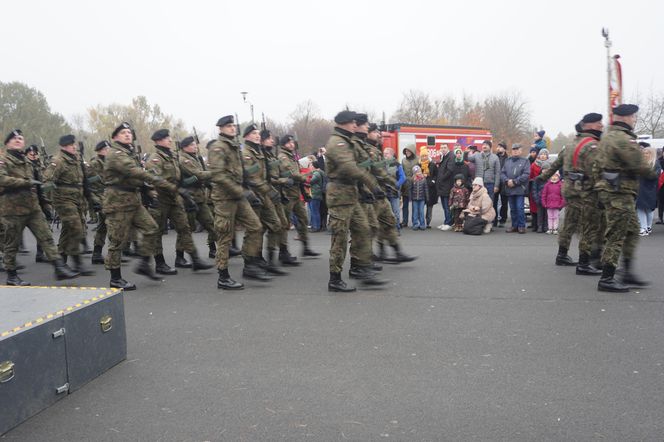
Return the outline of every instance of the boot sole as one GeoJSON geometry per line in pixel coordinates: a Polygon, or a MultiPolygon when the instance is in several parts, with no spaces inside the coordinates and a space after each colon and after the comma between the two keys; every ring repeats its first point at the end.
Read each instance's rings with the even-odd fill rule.
{"type": "Polygon", "coordinates": [[[577,269],[576,271],[576,275],[585,276],[598,276],[602,274],[602,272],[601,271],[597,272],[593,272],[581,271],[577,269]]]}
{"type": "Polygon", "coordinates": [[[243,278],[248,279],[255,280],[263,282],[268,282],[272,280],[274,278],[270,277],[264,277],[249,275],[245,275],[243,272],[243,278]]]}
{"type": "Polygon", "coordinates": [[[140,275],[144,276],[149,279],[155,281],[163,281],[163,279],[155,275],[146,273],[147,272],[137,271],[135,269],[134,273],[140,275]]]}
{"type": "Polygon", "coordinates": [[[217,288],[223,290],[229,290],[234,291],[241,290],[245,289],[243,285],[237,287],[233,287],[223,286],[217,285],[217,288]]]}
{"type": "Polygon", "coordinates": [[[629,288],[623,289],[610,289],[606,288],[598,287],[598,291],[604,292],[615,293],[625,293],[629,292],[629,288]]]}
{"type": "Polygon", "coordinates": [[[73,276],[56,276],[56,280],[60,281],[65,280],[79,278],[77,277],[82,276],[79,274],[77,274],[73,276]]]}
{"type": "Polygon", "coordinates": [[[349,289],[344,289],[329,287],[328,285],[328,291],[331,292],[347,293],[354,292],[358,289],[355,288],[349,289]]]}

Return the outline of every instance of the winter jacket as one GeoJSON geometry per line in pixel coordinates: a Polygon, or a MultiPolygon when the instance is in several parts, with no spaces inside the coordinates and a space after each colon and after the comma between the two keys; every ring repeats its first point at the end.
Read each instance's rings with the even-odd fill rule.
{"type": "Polygon", "coordinates": [[[490,152],[488,155],[481,152],[476,153],[476,154],[469,156],[469,162],[474,164],[476,168],[474,177],[479,177],[483,178],[484,184],[490,184],[499,185],[500,181],[500,162],[497,155],[490,152]]]}
{"type": "Polygon", "coordinates": [[[530,163],[528,159],[523,157],[518,157],[510,156],[505,162],[501,174],[501,180],[505,185],[505,194],[509,196],[524,195],[528,194],[528,184],[530,172],[530,163]],[[507,182],[511,179],[514,183],[514,187],[508,187],[507,182]]]}
{"type": "Polygon", "coordinates": [[[432,206],[436,204],[438,200],[438,195],[436,186],[436,182],[438,170],[438,165],[434,161],[430,161],[429,166],[428,173],[426,177],[428,187],[429,195],[427,201],[427,205],[432,206]]]}
{"type": "Polygon", "coordinates": [[[537,213],[537,206],[541,204],[541,193],[543,189],[545,182],[540,182],[535,179],[541,174],[543,165],[546,163],[548,166],[548,162],[542,162],[541,160],[537,160],[531,164],[530,169],[529,181],[530,185],[530,207],[532,213],[537,213]]]}
{"type": "Polygon", "coordinates": [[[441,178],[443,182],[442,186],[439,189],[439,195],[443,196],[448,195],[454,186],[454,177],[457,175],[463,175],[465,183],[469,183],[472,181],[469,168],[465,163],[456,163],[454,160],[454,156],[452,155],[441,178]]]}
{"type": "Polygon", "coordinates": [[[478,213],[486,222],[493,222],[496,216],[496,213],[493,206],[493,202],[492,198],[485,187],[482,187],[478,190],[472,190],[468,204],[468,209],[469,213],[477,215],[478,213]]]}
{"type": "Polygon", "coordinates": [[[456,185],[450,190],[449,200],[449,204],[450,208],[461,209],[465,209],[468,204],[470,192],[466,186],[457,187],[456,185]]]}
{"type": "Polygon", "coordinates": [[[423,177],[420,179],[413,177],[413,182],[410,188],[410,199],[413,201],[418,201],[422,200],[427,201],[429,193],[426,179],[423,177]]]}
{"type": "Polygon", "coordinates": [[[413,180],[413,172],[412,170],[415,165],[419,165],[419,158],[415,154],[414,147],[407,147],[403,149],[403,152],[407,150],[413,153],[413,155],[411,158],[407,158],[405,154],[404,154],[401,162],[406,179],[401,189],[402,193],[409,196],[409,190],[413,180]]]}
{"type": "Polygon", "coordinates": [[[442,156],[440,163],[438,165],[437,170],[436,185],[437,195],[444,196],[448,195],[453,183],[449,185],[445,180],[444,177],[445,174],[450,162],[454,163],[454,156],[452,152],[448,152],[446,155],[442,156]]]}
{"type": "Polygon", "coordinates": [[[325,174],[322,170],[319,169],[314,171],[311,177],[310,183],[311,189],[311,199],[321,200],[323,199],[324,187],[326,179],[325,174]]]}
{"type": "Polygon", "coordinates": [[[422,173],[426,176],[428,176],[429,170],[429,165],[431,162],[430,160],[428,148],[423,146],[420,150],[419,163],[422,170],[422,173]]]}
{"type": "Polygon", "coordinates": [[[550,181],[546,182],[541,193],[541,203],[544,208],[551,209],[562,209],[565,205],[565,201],[562,195],[562,189],[563,183],[559,180],[558,182],[554,183],[550,181]]]}
{"type": "Polygon", "coordinates": [[[655,162],[655,177],[653,178],[639,177],[639,188],[636,201],[636,208],[652,212],[657,206],[657,197],[659,176],[662,170],[658,162],[655,162]]]}
{"type": "Polygon", "coordinates": [[[387,169],[388,175],[394,179],[396,184],[397,193],[393,195],[389,188],[386,196],[389,198],[400,198],[400,193],[398,189],[402,189],[402,185],[405,183],[406,179],[403,169],[402,165],[395,160],[391,161],[393,162],[388,162],[387,169]]]}

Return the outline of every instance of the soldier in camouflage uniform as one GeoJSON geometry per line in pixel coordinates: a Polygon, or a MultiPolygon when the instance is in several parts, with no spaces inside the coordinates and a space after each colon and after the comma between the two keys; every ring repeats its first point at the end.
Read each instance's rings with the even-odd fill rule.
{"type": "Polygon", "coordinates": [[[633,274],[633,260],[639,236],[639,225],[635,209],[635,201],[639,186],[639,176],[654,178],[654,171],[644,159],[639,146],[636,141],[637,136],[633,133],[638,105],[622,104],[613,109],[614,121],[600,143],[596,166],[596,188],[599,194],[599,202],[605,208],[606,228],[606,243],[602,258],[602,275],[598,284],[598,291],[619,292],[627,292],[630,287],[641,287],[649,284],[633,274]],[[621,281],[615,279],[615,273],[621,253],[623,258],[623,269],[621,281]]]}
{"type": "Polygon", "coordinates": [[[208,233],[209,257],[216,257],[216,242],[217,238],[214,227],[214,219],[208,203],[207,190],[209,185],[210,173],[206,168],[205,161],[198,153],[198,147],[197,143],[193,137],[187,137],[182,140],[180,145],[181,151],[179,157],[179,163],[182,176],[182,185],[191,192],[192,197],[199,210],[188,212],[189,222],[190,226],[198,221],[208,233]]]}
{"type": "MultiPolygon", "coordinates": [[[[297,229],[300,240],[303,244],[302,255],[313,257],[321,255],[309,248],[308,235],[308,220],[307,213],[302,200],[300,199],[301,195],[300,185],[306,181],[306,176],[300,174],[299,164],[295,157],[295,139],[290,135],[286,135],[282,137],[280,144],[282,148],[277,157],[279,161],[278,167],[279,173],[279,178],[277,181],[285,202],[287,200],[283,205],[286,218],[290,221],[291,213],[295,214],[297,221],[297,229]]],[[[282,233],[282,244],[287,241],[287,230],[282,233]]]]}
{"type": "MultiPolygon", "coordinates": [[[[564,162],[564,173],[565,179],[564,186],[570,188],[565,195],[572,193],[580,200],[580,212],[577,222],[580,235],[579,242],[579,260],[576,270],[576,275],[599,275],[602,271],[590,264],[592,255],[598,256],[601,246],[604,223],[603,218],[603,212],[599,207],[597,192],[594,189],[595,180],[592,170],[596,159],[603,126],[601,114],[589,113],[576,125],[577,135],[574,142],[574,148],[567,148],[559,155],[558,160],[554,163],[554,167],[564,162]]],[[[554,173],[553,167],[544,171],[536,180],[540,181],[547,181],[554,173]]],[[[568,248],[571,234],[563,224],[565,243],[568,248]]]]}
{"type": "MultiPolygon", "coordinates": [[[[81,245],[86,233],[85,223],[86,199],[84,195],[84,183],[85,177],[83,168],[73,135],[65,135],[59,139],[60,150],[51,160],[43,175],[45,187],[53,187],[52,199],[54,208],[62,223],[58,247],[64,261],[67,262],[67,257],[71,256],[73,263],[73,269],[84,276],[94,275],[94,272],[85,268],[82,262],[81,251],[81,245]]],[[[95,211],[100,211],[100,203],[92,200],[90,205],[95,211]]]]}
{"type": "Polygon", "coordinates": [[[243,165],[239,146],[235,140],[237,129],[232,116],[228,115],[218,119],[219,137],[208,149],[208,161],[212,187],[211,196],[214,203],[215,215],[215,229],[218,236],[216,261],[219,273],[217,288],[232,290],[243,289],[243,284],[237,282],[231,278],[228,269],[229,249],[235,230],[235,224],[238,223],[244,227],[245,235],[242,247],[242,253],[245,263],[243,271],[243,277],[268,282],[271,278],[262,267],[262,244],[263,228],[258,217],[252,209],[251,205],[261,204],[259,198],[250,190],[245,187],[243,165]]]}
{"type": "Polygon", "coordinates": [[[348,245],[348,234],[351,233],[351,255],[356,257],[356,267],[351,269],[350,275],[370,285],[381,285],[388,282],[377,278],[375,273],[369,268],[371,263],[371,248],[370,229],[366,215],[359,202],[358,185],[365,185],[379,194],[382,190],[378,188],[376,180],[364,169],[358,167],[356,148],[352,138],[357,126],[355,121],[356,115],[353,111],[343,111],[335,116],[336,127],[326,146],[326,169],[329,179],[326,196],[330,219],[329,226],[331,232],[330,265],[330,277],[327,290],[339,292],[350,292],[356,289],[347,285],[340,277],[348,245]]]}
{"type": "Polygon", "coordinates": [[[175,185],[158,176],[144,170],[133,145],[134,137],[130,124],[124,122],[113,131],[112,136],[113,141],[105,160],[103,179],[106,187],[104,192],[103,209],[105,215],[109,241],[108,251],[105,260],[105,266],[111,273],[110,286],[134,291],[137,287],[121,277],[121,247],[128,241],[130,230],[139,229],[143,234],[139,246],[140,261],[133,271],[154,280],[161,280],[153,271],[150,265],[150,257],[155,254],[156,241],[161,234],[160,228],[143,205],[140,192],[146,182],[173,193],[180,192],[175,185]]]}
{"type": "Polygon", "coordinates": [[[252,206],[268,235],[267,260],[263,267],[271,274],[278,275],[287,275],[276,264],[276,253],[284,227],[281,223],[281,218],[277,214],[274,202],[281,199],[280,194],[269,184],[268,177],[267,162],[260,144],[260,133],[257,125],[251,124],[243,130],[244,146],[242,153],[242,158],[246,183],[249,189],[253,191],[262,204],[252,206]]]}
{"type": "Polygon", "coordinates": [[[271,187],[279,193],[279,197],[272,201],[280,221],[281,231],[278,236],[268,234],[268,248],[272,248],[279,247],[279,260],[283,265],[292,266],[296,266],[301,264],[296,257],[291,255],[288,249],[288,232],[290,225],[290,221],[286,214],[283,203],[284,197],[277,189],[278,184],[288,180],[280,177],[279,162],[275,146],[275,139],[268,130],[261,131],[261,142],[263,153],[266,163],[268,174],[268,180],[271,187]]]}
{"type": "MultiPolygon", "coordinates": [[[[105,187],[103,179],[105,159],[111,145],[108,141],[105,140],[98,143],[95,147],[96,156],[90,162],[90,175],[101,178],[90,184],[90,189],[93,194],[99,201],[103,201],[105,187]]],[[[98,224],[94,239],[93,252],[91,259],[92,264],[104,264],[104,259],[102,252],[106,239],[107,233],[106,218],[103,211],[98,211],[98,224]]]]}
{"type": "Polygon", "coordinates": [[[18,286],[26,286],[30,284],[19,277],[16,271],[17,267],[16,256],[24,228],[28,227],[43,250],[47,260],[53,263],[55,270],[55,275],[57,280],[70,279],[80,275],[68,267],[59,256],[53,241],[52,235],[39,202],[36,187],[43,184],[34,179],[34,172],[32,164],[26,159],[24,151],[24,140],[21,130],[15,129],[7,135],[4,143],[5,148],[0,154],[0,219],[6,230],[4,241],[5,263],[7,274],[7,285],[18,286]]]}
{"type": "MultiPolygon", "coordinates": [[[[33,169],[33,176],[35,180],[42,182],[45,168],[40,158],[40,154],[38,146],[32,145],[25,149],[26,156],[32,165],[33,169]]],[[[46,193],[42,188],[42,186],[36,186],[37,192],[38,200],[47,221],[52,223],[53,219],[53,209],[50,200],[47,198],[46,193]]],[[[38,243],[35,258],[35,262],[39,263],[48,262],[41,246],[38,243]]]]}
{"type": "MultiPolygon", "coordinates": [[[[174,225],[177,234],[176,243],[176,254],[175,267],[190,268],[195,271],[209,269],[214,266],[204,262],[199,256],[194,244],[188,220],[183,206],[177,193],[161,188],[157,188],[158,206],[148,210],[159,226],[165,226],[169,220],[174,225]],[[186,251],[191,257],[191,263],[187,262],[183,255],[186,251]]],[[[159,129],[150,137],[155,143],[155,152],[148,157],[145,166],[147,171],[176,186],[180,185],[181,179],[180,165],[172,149],[172,141],[168,129],[159,129]]],[[[169,275],[177,274],[177,270],[172,268],[166,264],[163,254],[162,238],[160,234],[155,240],[155,254],[156,272],[160,274],[169,275]]],[[[182,189],[180,195],[185,197],[189,210],[197,211],[198,207],[188,190],[182,189]]],[[[196,176],[189,176],[183,184],[190,184],[197,181],[196,176]]]]}

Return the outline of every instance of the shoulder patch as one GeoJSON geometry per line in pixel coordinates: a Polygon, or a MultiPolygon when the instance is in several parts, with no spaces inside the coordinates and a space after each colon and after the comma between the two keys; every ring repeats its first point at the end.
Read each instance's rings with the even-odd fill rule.
{"type": "Polygon", "coordinates": [[[189,160],[184,160],[184,163],[187,164],[191,163],[191,161],[189,160]]]}
{"type": "Polygon", "coordinates": [[[51,164],[52,166],[56,166],[58,165],[54,162],[52,162],[51,164]]]}
{"type": "Polygon", "coordinates": [[[158,163],[161,161],[157,158],[155,158],[151,160],[154,161],[152,162],[158,163]]]}
{"type": "Polygon", "coordinates": [[[214,148],[212,149],[217,152],[221,150],[221,149],[216,147],[214,148]]]}
{"type": "Polygon", "coordinates": [[[335,145],[339,146],[343,146],[347,144],[344,142],[340,142],[335,145]]]}

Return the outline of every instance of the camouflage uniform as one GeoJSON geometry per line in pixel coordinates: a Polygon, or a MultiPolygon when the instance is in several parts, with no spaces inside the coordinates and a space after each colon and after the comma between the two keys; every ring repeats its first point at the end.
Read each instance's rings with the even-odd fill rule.
{"type": "Polygon", "coordinates": [[[134,228],[139,229],[143,235],[140,245],[140,256],[151,256],[155,254],[155,243],[161,234],[159,227],[142,203],[140,191],[146,182],[155,184],[159,188],[175,193],[177,189],[176,186],[144,170],[141,166],[139,158],[131,145],[126,145],[114,141],[106,157],[104,165],[104,182],[106,186],[104,194],[103,209],[106,219],[109,241],[108,252],[105,259],[105,268],[111,270],[120,268],[122,245],[128,241],[130,231],[134,228]]]}
{"type": "Polygon", "coordinates": [[[9,271],[16,271],[16,256],[24,228],[28,227],[37,240],[38,244],[42,247],[48,261],[54,261],[58,256],[50,229],[40,206],[36,190],[30,181],[33,177],[33,166],[21,151],[7,150],[0,153],[0,219],[5,229],[4,254],[5,267],[9,271]]]}
{"type": "Polygon", "coordinates": [[[243,181],[243,171],[240,147],[233,139],[221,134],[219,138],[208,148],[208,161],[212,187],[211,198],[214,204],[215,214],[215,229],[218,235],[216,261],[218,269],[223,270],[227,269],[229,257],[229,248],[234,234],[236,221],[245,228],[245,234],[241,252],[245,258],[256,258],[261,255],[262,247],[262,224],[244,196],[243,181]]]}
{"type": "Polygon", "coordinates": [[[207,190],[206,184],[209,180],[211,174],[206,169],[203,159],[199,157],[196,153],[188,153],[182,150],[178,158],[183,181],[195,176],[196,180],[193,184],[182,186],[191,192],[194,201],[198,207],[198,211],[193,211],[188,213],[190,227],[197,221],[205,228],[208,233],[208,244],[216,243],[216,235],[214,227],[214,219],[208,203],[207,190]]]}
{"type": "Polygon", "coordinates": [[[329,180],[326,197],[330,220],[329,227],[332,232],[330,254],[330,273],[337,274],[341,273],[347,250],[349,230],[352,238],[351,249],[351,256],[355,257],[359,266],[368,267],[371,262],[371,234],[365,210],[361,206],[359,201],[358,184],[364,184],[371,188],[374,184],[374,180],[365,170],[358,167],[356,149],[350,132],[337,127],[328,141],[326,147],[326,170],[329,180]]]}
{"type": "MultiPolygon", "coordinates": [[[[386,198],[377,198],[374,207],[377,220],[378,228],[377,232],[379,244],[387,244],[394,247],[398,244],[398,240],[396,220],[390,204],[386,198]]],[[[394,177],[388,173],[385,160],[382,153],[381,149],[375,145],[371,140],[367,140],[367,150],[372,161],[370,169],[371,174],[377,179],[379,185],[385,194],[392,194],[396,193],[396,183],[394,177]]]]}
{"type": "MultiPolygon", "coordinates": [[[[89,177],[100,177],[90,184],[90,189],[97,200],[103,201],[105,187],[103,180],[105,158],[104,156],[96,155],[90,162],[89,177]]],[[[98,223],[96,233],[94,239],[94,246],[102,248],[105,244],[107,234],[106,217],[103,212],[98,212],[98,223]]]]}
{"type": "Polygon", "coordinates": [[[54,186],[52,196],[53,206],[60,218],[62,225],[58,246],[58,250],[63,254],[69,256],[76,256],[81,254],[80,245],[86,234],[85,223],[86,200],[84,196],[83,187],[84,173],[78,155],[62,150],[53,157],[43,176],[46,184],[51,182],[54,186]]]}
{"type": "MultiPolygon", "coordinates": [[[[375,207],[376,202],[370,189],[364,188],[360,188],[360,203],[367,216],[367,219],[370,227],[371,239],[376,237],[379,228],[375,207]]],[[[356,156],[359,167],[371,172],[371,164],[373,160],[370,151],[369,146],[364,139],[361,138],[355,133],[352,139],[356,146],[355,151],[356,156]]],[[[354,258],[352,253],[350,257],[354,258]]]]}
{"type": "MultiPolygon", "coordinates": [[[[294,153],[282,148],[278,156],[279,163],[278,165],[280,177],[278,181],[283,195],[288,200],[284,205],[284,212],[290,227],[290,219],[291,213],[295,214],[297,221],[297,230],[301,241],[308,244],[308,218],[306,210],[302,200],[300,199],[301,193],[299,185],[305,182],[306,178],[300,172],[299,164],[294,157],[294,153]]],[[[282,244],[287,242],[287,229],[282,234],[282,244]]]]}
{"type": "MultiPolygon", "coordinates": [[[[263,152],[267,166],[269,178],[269,181],[273,187],[278,185],[280,189],[282,183],[285,183],[289,180],[280,176],[279,160],[277,156],[274,148],[268,148],[264,147],[263,152]]],[[[286,248],[288,244],[288,231],[290,227],[290,220],[286,212],[286,210],[281,198],[281,193],[279,193],[279,198],[273,200],[275,211],[280,221],[281,231],[278,237],[279,247],[282,249],[286,248]]],[[[268,234],[268,247],[273,247],[272,242],[268,234]]]]}
{"type": "MultiPolygon", "coordinates": [[[[176,244],[176,250],[194,254],[195,249],[187,216],[179,195],[169,189],[157,188],[158,202],[158,207],[150,208],[149,212],[153,217],[158,226],[163,227],[170,220],[174,225],[177,233],[176,244]]],[[[155,145],[156,151],[149,156],[145,164],[146,171],[160,177],[165,181],[177,187],[180,182],[181,176],[180,166],[173,152],[169,149],[155,145]]],[[[155,255],[163,255],[163,248],[161,234],[155,239],[155,255]]]]}

